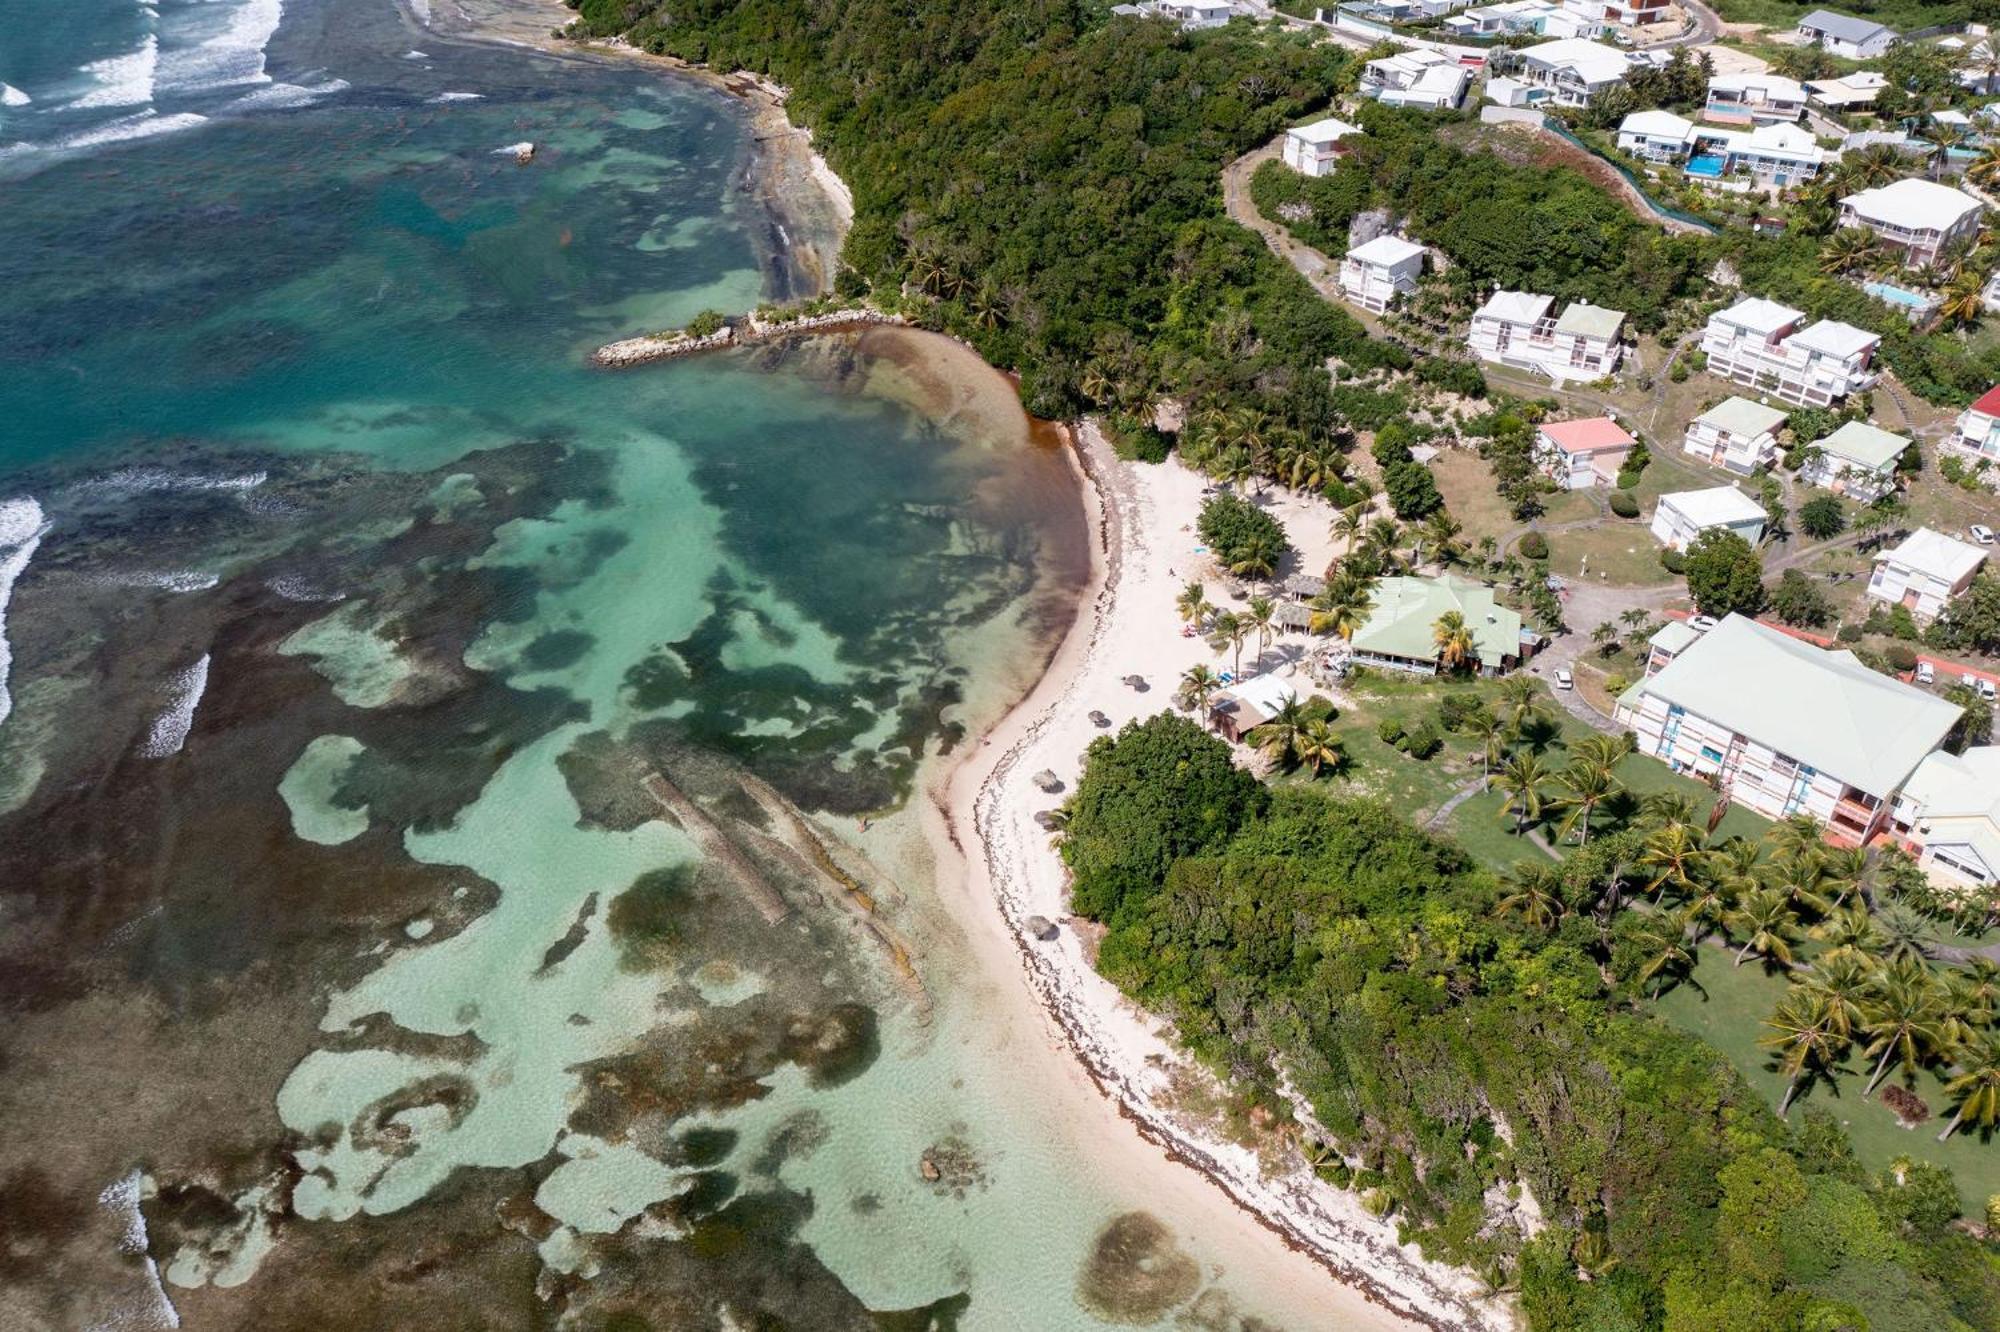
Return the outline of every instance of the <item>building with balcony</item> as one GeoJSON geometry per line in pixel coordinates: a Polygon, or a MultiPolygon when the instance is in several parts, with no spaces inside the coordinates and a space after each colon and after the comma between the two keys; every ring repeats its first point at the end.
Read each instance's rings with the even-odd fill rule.
{"type": "Polygon", "coordinates": [[[1863,70],[1836,79],[1814,80],[1807,83],[1810,102],[1830,112],[1847,113],[1865,110],[1872,107],[1879,93],[1888,86],[1888,78],[1878,72],[1863,70]]]}
{"type": "Polygon", "coordinates": [[[1896,489],[1896,464],[1912,441],[1863,421],[1849,421],[1813,446],[1814,453],[1798,474],[1805,484],[1820,486],[1863,503],[1871,503],[1896,489]]]}
{"type": "Polygon", "coordinates": [[[1624,51],[1580,38],[1567,38],[1521,49],[1516,54],[1520,68],[1512,76],[1524,83],[1549,89],[1553,104],[1569,107],[1587,107],[1608,88],[1624,83],[1632,63],[1624,51]]]}
{"type": "Polygon", "coordinates": [[[2000,469],[2000,386],[1983,394],[1957,418],[1953,433],[1945,440],[1944,448],[1970,464],[1985,463],[2000,469]]]}
{"type": "Polygon", "coordinates": [[[1716,75],[1709,80],[1703,116],[1707,119],[1726,124],[1749,125],[1797,122],[1806,111],[1808,94],[1804,85],[1794,80],[1773,74],[1736,73],[1716,75]]]}
{"type": "Polygon", "coordinates": [[[1946,888],[1989,888],[2000,882],[2000,747],[1982,745],[1955,755],[1939,750],[1926,756],[1898,795],[1892,807],[1891,832],[1910,851],[1934,882],[1946,888]]]}
{"type": "Polygon", "coordinates": [[[1364,66],[1359,87],[1362,94],[1388,105],[1435,109],[1455,109],[1462,104],[1472,75],[1453,58],[1435,51],[1419,48],[1368,61],[1364,66]]]}
{"type": "Polygon", "coordinates": [[[1565,491],[1612,485],[1636,440],[1608,416],[1560,422],[1545,422],[1537,427],[1533,457],[1544,473],[1565,491]]]}
{"type": "Polygon", "coordinates": [[[1318,177],[1330,174],[1349,150],[1348,139],[1361,133],[1357,127],[1336,118],[1326,118],[1308,125],[1287,130],[1281,152],[1283,163],[1304,175],[1318,177]]]}
{"type": "Polygon", "coordinates": [[[1732,531],[1754,546],[1761,540],[1768,516],[1763,506],[1744,494],[1732,484],[1700,490],[1667,493],[1660,496],[1650,527],[1652,533],[1665,547],[1684,552],[1703,531],[1720,528],[1732,531]]]}
{"type": "Polygon", "coordinates": [[[1867,594],[1872,599],[1906,608],[1921,625],[1935,618],[1952,598],[1964,594],[1986,559],[1986,550],[1926,527],[1917,529],[1895,547],[1876,554],[1867,594]]]}
{"type": "Polygon", "coordinates": [[[1710,317],[1701,344],[1710,372],[1798,406],[1828,406],[1854,392],[1869,390],[1878,378],[1871,362],[1881,337],[1838,321],[1823,320],[1807,325],[1803,313],[1767,299],[1750,297],[1710,317]]]}
{"type": "Polygon", "coordinates": [[[1776,434],[1788,418],[1786,412],[1740,396],[1732,396],[1696,417],[1690,424],[1684,440],[1684,452],[1741,476],[1773,463],[1780,452],[1776,434]]]}
{"type": "Polygon", "coordinates": [[[1646,676],[1619,697],[1615,718],[1636,733],[1638,752],[1660,758],[1676,771],[1713,781],[1729,799],[1773,820],[1803,813],[1824,825],[1830,840],[1857,846],[1888,830],[1890,806],[1925,756],[1937,749],[1959,719],[1957,705],[1866,667],[1849,651],[1828,651],[1742,616],[1730,615],[1706,632],[1687,639],[1688,625],[1669,652],[1656,641],[1646,676]]]}
{"type": "Polygon", "coordinates": [[[1653,110],[1629,114],[1620,124],[1617,142],[1621,150],[1647,161],[1681,166],[1689,178],[1706,183],[1743,178],[1757,185],[1782,188],[1814,178],[1824,166],[1828,154],[1811,134],[1795,125],[1773,122],[1745,131],[1701,126],[1669,111],[1653,110]]]}
{"type": "Polygon", "coordinates": [[[1934,263],[1942,251],[1956,243],[1971,243],[1981,227],[1983,203],[1961,190],[1918,178],[1907,178],[1845,197],[1840,201],[1839,226],[1865,227],[1875,233],[1887,247],[1899,252],[1906,267],[1923,267],[1934,263]]]}
{"type": "Polygon", "coordinates": [[[1580,301],[1567,308],[1559,318],[1552,315],[1554,298],[1534,293],[1496,291],[1474,315],[1467,341],[1469,347],[1480,359],[1546,374],[1553,382],[1590,381],[1615,373],[1624,352],[1619,339],[1625,317],[1623,313],[1580,301]]]}
{"type": "Polygon", "coordinates": [[[1851,60],[1868,60],[1881,55],[1898,40],[1898,33],[1873,21],[1820,9],[1799,20],[1796,30],[1804,44],[1818,46],[1836,56],[1851,60]]]}
{"type": "Polygon", "coordinates": [[[1378,314],[1386,311],[1398,296],[1413,292],[1422,273],[1426,251],[1423,246],[1395,235],[1382,235],[1349,250],[1343,259],[1337,281],[1346,298],[1362,308],[1378,314]]]}
{"type": "Polygon", "coordinates": [[[1435,624],[1447,611],[1460,613],[1473,637],[1475,665],[1482,675],[1495,675],[1514,666],[1532,651],[1534,635],[1524,633],[1519,614],[1497,603],[1491,588],[1448,575],[1436,578],[1390,577],[1378,581],[1367,620],[1354,632],[1351,642],[1353,662],[1415,674],[1434,675],[1440,670],[1435,624]]]}

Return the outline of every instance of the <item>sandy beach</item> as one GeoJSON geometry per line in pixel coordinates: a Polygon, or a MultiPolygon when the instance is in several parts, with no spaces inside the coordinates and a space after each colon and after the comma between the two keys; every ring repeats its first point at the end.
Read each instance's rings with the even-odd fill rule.
{"type": "MultiPolygon", "coordinates": [[[[1476,1281],[1397,1243],[1393,1226],[1368,1216],[1353,1194],[1325,1185],[1305,1170],[1268,1178],[1257,1157],[1176,1108],[1170,1089],[1174,1071],[1191,1068],[1160,1023],[1131,1004],[1096,972],[1067,916],[1065,870],[1033,816],[1063,799],[1037,789],[1030,777],[1046,767],[1072,789],[1086,745],[1100,733],[1087,714],[1101,710],[1116,727],[1168,708],[1181,671],[1201,661],[1221,669],[1230,663],[1199,638],[1183,637],[1174,601],[1188,579],[1205,575],[1212,603],[1233,605],[1193,533],[1205,480],[1176,462],[1155,466],[1117,461],[1093,427],[1083,426],[1076,452],[1097,538],[1091,582],[1075,622],[1036,688],[953,770],[940,776],[927,804],[938,834],[962,851],[966,928],[991,965],[1019,967],[1057,1038],[1126,1124],[1118,1131],[1128,1145],[1151,1144],[1134,1157],[1133,1169],[1212,1180],[1216,1225],[1243,1225],[1252,1215],[1300,1256],[1317,1264],[1331,1322],[1341,1327],[1503,1328],[1513,1323],[1504,1304],[1481,1299],[1476,1281]],[[1036,916],[1063,923],[1054,941],[1035,940],[1026,922],[1036,916]],[[1122,682],[1136,672],[1150,685],[1142,694],[1122,682]]],[[[1296,567],[1317,572],[1332,552],[1326,504],[1274,492],[1263,497],[1301,552],[1296,567]]],[[[1303,639],[1271,644],[1259,666],[1286,672],[1303,655],[1303,639]]]]}

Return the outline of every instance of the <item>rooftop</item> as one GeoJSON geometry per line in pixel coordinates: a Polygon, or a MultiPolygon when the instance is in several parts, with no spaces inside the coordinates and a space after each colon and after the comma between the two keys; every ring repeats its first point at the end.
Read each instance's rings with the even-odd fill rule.
{"type": "Polygon", "coordinates": [[[1496,667],[1503,658],[1519,655],[1522,628],[1519,614],[1497,604],[1490,588],[1446,575],[1440,578],[1394,577],[1382,579],[1374,590],[1372,611],[1351,639],[1355,650],[1418,660],[1432,660],[1438,653],[1433,634],[1435,622],[1449,610],[1461,613],[1473,635],[1480,661],[1496,667]]]}
{"type": "Polygon", "coordinates": [[[1866,422],[1849,421],[1817,444],[1825,454],[1853,462],[1870,470],[1881,471],[1893,466],[1896,460],[1908,446],[1910,441],[1866,422]]]}
{"type": "Polygon", "coordinates": [[[1713,318],[1767,337],[1803,319],[1803,312],[1763,298],[1747,297],[1728,309],[1717,313],[1713,318]]]}
{"type": "Polygon", "coordinates": [[[1570,454],[1589,454],[1627,450],[1635,443],[1634,438],[1608,416],[1568,421],[1544,423],[1537,429],[1564,452],[1570,454]]]}
{"type": "Polygon", "coordinates": [[[1663,494],[1659,502],[1662,507],[1669,507],[1682,514],[1699,528],[1730,525],[1766,520],[1767,514],[1762,504],[1744,494],[1732,484],[1712,488],[1663,494]]]}
{"type": "Polygon", "coordinates": [[[1821,352],[1843,360],[1877,345],[1881,340],[1879,335],[1839,321],[1820,320],[1794,334],[1788,339],[1789,343],[1809,350],[1821,352]]]}
{"type": "Polygon", "coordinates": [[[1323,145],[1337,142],[1344,137],[1362,132],[1357,127],[1339,119],[1329,117],[1304,126],[1296,127],[1288,131],[1291,136],[1315,145],[1323,145]]]}
{"type": "Polygon", "coordinates": [[[1909,779],[1903,796],[1918,805],[1918,827],[1930,844],[1964,843],[1971,846],[1989,866],[2000,867],[2000,747],[1982,745],[1954,755],[1939,751],[1926,756],[1909,779]]]}
{"type": "Polygon", "coordinates": [[[1971,406],[1971,410],[1989,416],[2000,417],[2000,385],[1983,393],[1971,406]]]}
{"type": "Polygon", "coordinates": [[[1804,102],[1807,91],[1802,84],[1784,76],[1766,73],[1730,73],[1716,75],[1709,80],[1708,87],[1710,91],[1740,92],[1753,90],[1760,91],[1769,99],[1804,102]]]}
{"type": "Polygon", "coordinates": [[[1957,705],[1870,669],[1848,651],[1829,652],[1732,613],[1637,689],[1721,724],[1879,798],[1892,794],[1957,722],[1957,705]]]}
{"type": "Polygon", "coordinates": [[[1553,297],[1533,293],[1498,290],[1475,313],[1474,318],[1489,317],[1510,323],[1533,324],[1541,319],[1553,303],[1553,297]]]}
{"type": "Polygon", "coordinates": [[[1555,326],[1556,332],[1609,340],[1616,338],[1627,316],[1622,312],[1579,301],[1569,306],[1558,319],[1555,326]]]}
{"type": "Polygon", "coordinates": [[[1701,637],[1701,633],[1685,621],[1669,620],[1648,639],[1650,645],[1672,655],[1676,655],[1701,637]]]}
{"type": "Polygon", "coordinates": [[[1234,703],[1224,710],[1233,712],[1244,726],[1255,726],[1276,715],[1286,703],[1297,698],[1297,690],[1285,679],[1273,673],[1266,673],[1239,681],[1217,696],[1217,703],[1234,703]]]}
{"type": "Polygon", "coordinates": [[[1983,207],[1980,201],[1958,189],[1912,177],[1847,196],[1840,202],[1866,221],[1908,229],[1945,230],[1969,214],[1976,213],[1983,207]]]}
{"type": "Polygon", "coordinates": [[[1525,48],[1520,53],[1525,60],[1552,68],[1569,68],[1588,83],[1608,82],[1622,79],[1626,74],[1630,63],[1625,53],[1612,47],[1580,38],[1565,38],[1525,48]]]}
{"type": "Polygon", "coordinates": [[[1787,420],[1787,412],[1741,396],[1732,396],[1701,414],[1696,421],[1736,436],[1753,437],[1775,430],[1787,420]]]}
{"type": "Polygon", "coordinates": [[[1932,576],[1951,586],[1976,570],[1985,560],[1986,552],[1980,547],[1925,527],[1916,530],[1897,546],[1875,555],[1875,563],[1888,562],[1932,576]]]}
{"type": "Polygon", "coordinates": [[[1841,14],[1822,9],[1812,12],[1800,20],[1797,27],[1802,30],[1816,31],[1843,41],[1857,43],[1864,42],[1884,32],[1894,33],[1883,25],[1866,19],[1841,14]]]}
{"type": "Polygon", "coordinates": [[[1391,266],[1424,254],[1425,247],[1399,236],[1384,234],[1348,250],[1346,257],[1371,264],[1391,266]]]}
{"type": "Polygon", "coordinates": [[[1672,112],[1657,109],[1629,113],[1619,125],[1620,134],[1636,134],[1652,138],[1685,140],[1695,127],[1691,121],[1672,112]]]}

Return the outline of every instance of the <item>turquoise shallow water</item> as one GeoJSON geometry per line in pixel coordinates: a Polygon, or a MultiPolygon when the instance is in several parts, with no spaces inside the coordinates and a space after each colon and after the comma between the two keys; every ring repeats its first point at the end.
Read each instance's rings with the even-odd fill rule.
{"type": "MultiPolygon", "coordinates": [[[[1081,514],[1062,459],[1019,432],[943,432],[897,400],[864,345],[685,363],[615,376],[584,368],[591,345],[760,299],[773,264],[742,178],[753,145],[732,102],[629,69],[449,43],[368,4],[295,4],[269,48],[272,80],[331,89],[306,106],[249,108],[115,147],[9,157],[0,240],[0,503],[33,499],[47,522],[7,611],[14,713],[0,727],[1,1176],[41,1260],[0,1294],[0,1324],[64,1326],[156,1319],[164,1297],[198,1327],[412,1326],[443,1316],[540,1327],[557,1304],[583,1327],[878,1326],[871,1311],[926,1309],[894,1327],[1091,1328],[1077,1282],[1100,1227],[1153,1201],[1095,1163],[1091,1142],[1049,1117],[1062,1098],[1011,1075],[1010,1050],[1047,1036],[998,1019],[924,881],[898,882],[826,834],[907,797],[919,754],[953,742],[1032,672],[1081,576],[1081,514]],[[831,853],[917,955],[918,993],[856,922],[855,900],[818,866],[831,853]],[[136,1233],[96,1193],[134,1171],[145,1201],[136,1233]],[[645,774],[666,773],[699,812],[664,818],[645,774]],[[760,885],[792,908],[777,925],[757,913],[760,885]],[[495,149],[537,143],[530,167],[495,149]]],[[[1162,1325],[1248,1328],[1278,1293],[1241,1289],[1169,1214],[1171,1298],[1143,1312],[1162,1325]]],[[[0,80],[36,90],[121,41],[77,14],[0,67],[0,80]]],[[[14,116],[5,129],[58,145],[75,126],[14,116]]]]}

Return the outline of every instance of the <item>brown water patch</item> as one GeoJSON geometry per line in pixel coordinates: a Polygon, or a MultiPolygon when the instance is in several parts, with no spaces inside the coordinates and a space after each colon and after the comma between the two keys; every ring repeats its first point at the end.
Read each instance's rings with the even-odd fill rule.
{"type": "Polygon", "coordinates": [[[1152,1324],[1194,1296],[1201,1283],[1200,1265],[1179,1247],[1169,1227],[1148,1212],[1134,1211],[1117,1216],[1099,1232],[1078,1280],[1077,1300],[1086,1310],[1109,1322],[1132,1325],[1152,1324]]]}

